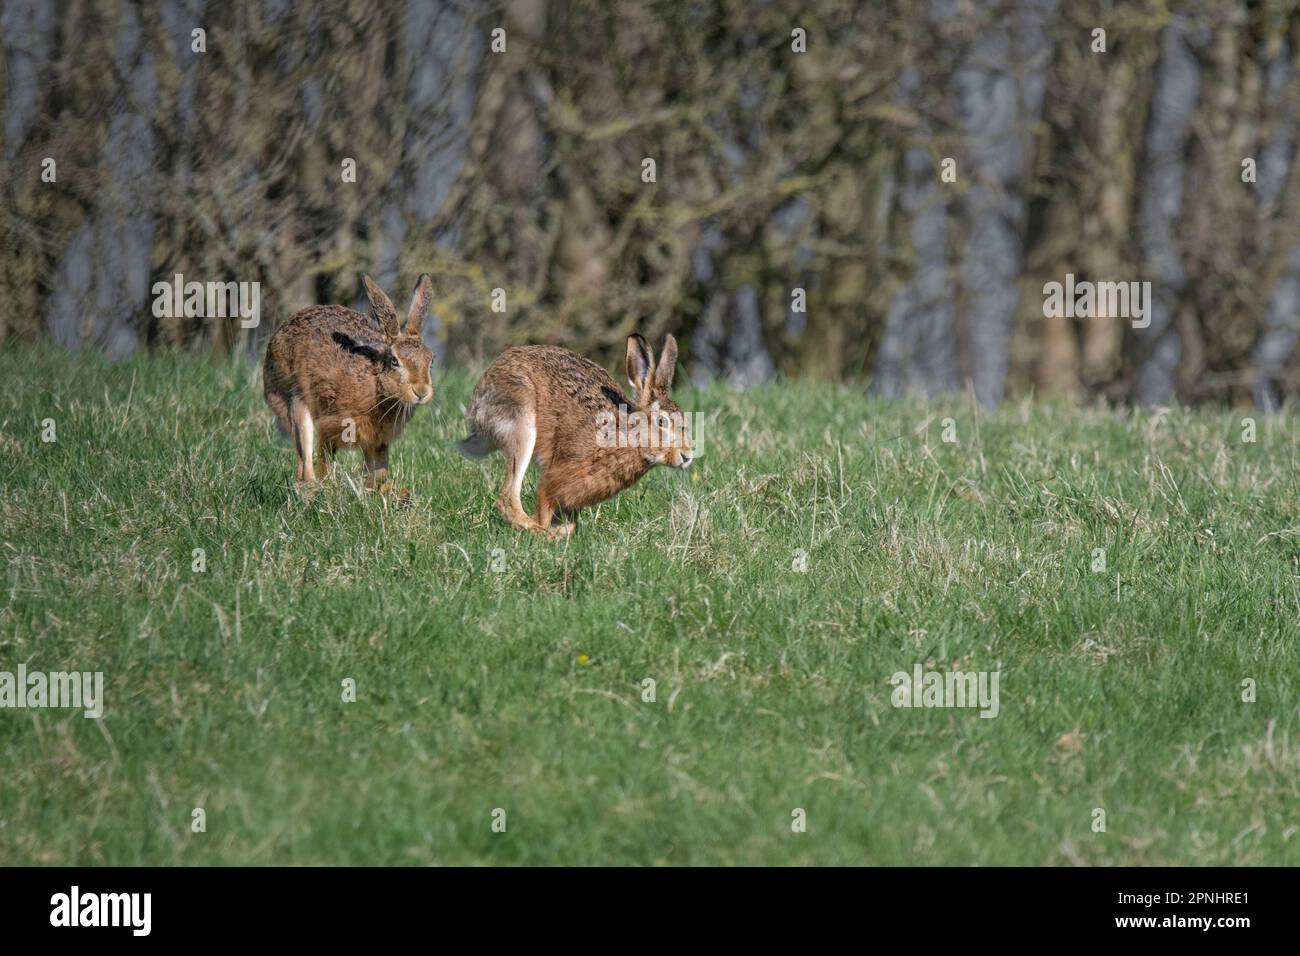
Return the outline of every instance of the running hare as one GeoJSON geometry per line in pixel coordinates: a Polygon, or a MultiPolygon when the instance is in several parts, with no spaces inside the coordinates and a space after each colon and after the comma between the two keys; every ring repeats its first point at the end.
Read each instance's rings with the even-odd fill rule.
{"type": "Polygon", "coordinates": [[[631,403],[608,373],[598,365],[567,349],[551,346],[514,347],[504,352],[487,368],[472,394],[467,416],[473,433],[458,445],[463,454],[479,458],[499,448],[505,457],[505,481],[496,503],[506,520],[516,527],[557,536],[573,532],[578,510],[609,498],[638,481],[651,468],[659,464],[685,469],[693,457],[679,407],[669,398],[678,354],[674,336],[667,336],[658,363],[645,339],[636,333],[627,340],[627,376],[636,393],[631,403]],[[525,472],[534,455],[541,473],[536,494],[536,518],[528,516],[519,496],[525,472]],[[557,511],[573,519],[552,529],[557,511]]]}
{"type": "Polygon", "coordinates": [[[431,374],[432,354],[421,340],[421,325],[432,294],[431,277],[421,275],[408,311],[405,330],[400,330],[393,303],[367,275],[363,280],[370,305],[370,317],[336,305],[317,305],[297,312],[276,330],[268,344],[264,367],[264,395],[282,432],[292,439],[297,456],[297,479],[313,483],[317,476],[314,450],[318,441],[323,474],[328,472],[339,447],[358,447],[364,455],[368,487],[391,490],[387,477],[389,445],[399,437],[417,407],[432,400],[431,374]]]}

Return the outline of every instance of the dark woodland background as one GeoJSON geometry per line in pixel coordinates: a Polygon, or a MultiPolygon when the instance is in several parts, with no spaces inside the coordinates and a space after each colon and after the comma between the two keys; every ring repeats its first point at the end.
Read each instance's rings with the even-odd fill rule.
{"type": "Polygon", "coordinates": [[[985,404],[1031,389],[1128,403],[1221,402],[1272,409],[1300,388],[1300,179],[1298,3],[935,0],[931,2],[520,0],[506,2],[2,0],[4,215],[0,227],[0,337],[93,346],[116,358],[154,346],[255,356],[276,322],[313,301],[357,303],[359,273],[367,270],[404,305],[418,272],[431,271],[439,295],[426,332],[442,361],[482,362],[507,343],[552,340],[612,362],[628,331],[684,336],[692,379],[751,384],[781,374],[858,382],[885,395],[970,389],[985,404]],[[1154,282],[1153,325],[1139,333],[1124,319],[1043,319],[1042,285],[1072,272],[1081,279],[1154,282]],[[178,272],[198,281],[260,281],[263,325],[153,318],[151,284],[178,272]],[[58,184],[41,183],[42,158],[57,159],[58,184]],[[942,158],[957,160],[957,183],[939,181],[942,158]],[[492,288],[506,289],[508,311],[490,311],[492,288]],[[357,160],[357,183],[340,181],[344,157],[357,160]],[[807,289],[807,313],[791,311],[793,288],[807,289]],[[507,52],[488,49],[495,27],[506,28],[507,52]],[[643,158],[656,159],[657,183],[641,182],[643,158]],[[193,28],[206,30],[206,53],[190,52],[193,28]],[[807,53],[792,52],[793,28],[807,31],[807,53]],[[1257,183],[1241,181],[1245,157],[1257,160],[1257,183]],[[1091,51],[1095,27],[1106,29],[1107,53],[1091,51]]]}

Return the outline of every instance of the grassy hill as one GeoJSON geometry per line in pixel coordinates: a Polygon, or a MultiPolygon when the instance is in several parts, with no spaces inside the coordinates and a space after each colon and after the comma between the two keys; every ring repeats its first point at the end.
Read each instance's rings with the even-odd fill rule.
{"type": "Polygon", "coordinates": [[[1024,402],[982,415],[965,399],[885,404],[849,390],[803,385],[679,394],[684,409],[706,412],[703,453],[689,473],[654,470],[636,488],[582,516],[576,537],[559,543],[517,534],[492,509],[501,461],[466,461],[455,453],[472,376],[448,375],[393,452],[394,477],[415,492],[411,506],[361,492],[357,455],[313,496],[294,491],[292,451],[274,435],[256,371],[163,354],[112,367],[93,356],[11,346],[0,354],[0,671],[103,671],[107,688],[102,721],[69,709],[0,709],[0,862],[65,864],[384,863],[1300,864],[1300,473],[1295,415],[1258,420],[1255,442],[1242,442],[1241,412],[1120,413],[1024,402]],[[890,676],[916,667],[1000,673],[1000,710],[894,708],[890,676]],[[206,832],[192,832],[195,808],[204,810],[206,832]]]}

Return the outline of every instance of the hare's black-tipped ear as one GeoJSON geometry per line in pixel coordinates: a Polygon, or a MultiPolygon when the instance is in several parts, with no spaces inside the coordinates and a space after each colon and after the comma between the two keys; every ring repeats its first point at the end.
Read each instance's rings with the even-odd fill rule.
{"type": "Polygon", "coordinates": [[[678,357],[678,347],[674,336],[668,333],[662,347],[655,370],[654,383],[658,388],[665,392],[670,391],[672,386],[678,357]]]}
{"type": "Polygon", "coordinates": [[[406,335],[420,337],[423,320],[428,310],[433,293],[431,277],[427,274],[422,274],[418,281],[409,307],[404,331],[406,335]]]}
{"type": "Polygon", "coordinates": [[[368,275],[363,275],[363,282],[368,300],[371,308],[371,314],[387,338],[392,339],[396,338],[400,333],[396,311],[390,299],[373,281],[368,275]]]}
{"type": "Polygon", "coordinates": [[[639,334],[634,333],[627,338],[627,375],[629,382],[636,392],[639,400],[648,396],[654,368],[654,356],[646,340],[639,334]]]}
{"type": "Polygon", "coordinates": [[[332,334],[333,340],[345,351],[365,358],[380,365],[385,369],[397,367],[398,361],[395,355],[389,346],[378,341],[368,341],[356,340],[342,332],[336,331],[332,334]]]}

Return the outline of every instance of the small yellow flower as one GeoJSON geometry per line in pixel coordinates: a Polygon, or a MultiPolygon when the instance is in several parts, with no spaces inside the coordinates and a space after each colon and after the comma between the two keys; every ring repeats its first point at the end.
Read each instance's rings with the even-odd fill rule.
{"type": "Polygon", "coordinates": [[[588,663],[589,659],[587,655],[583,654],[578,656],[578,662],[580,665],[588,663]]]}

